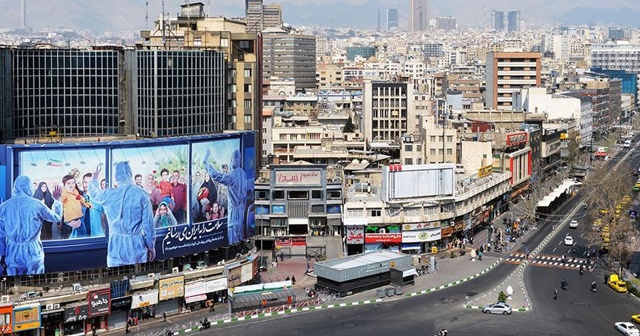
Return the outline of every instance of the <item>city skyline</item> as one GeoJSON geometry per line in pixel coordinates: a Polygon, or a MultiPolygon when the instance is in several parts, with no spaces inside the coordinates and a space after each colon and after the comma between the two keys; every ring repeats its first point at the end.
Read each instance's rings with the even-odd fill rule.
{"type": "MultiPolygon", "coordinates": [[[[462,0],[432,1],[429,16],[433,18],[440,16],[455,16],[460,27],[490,26],[491,10],[512,11],[522,11],[521,19],[528,24],[586,24],[637,25],[635,18],[640,10],[640,3],[627,0],[614,0],[607,2],[606,8],[602,3],[586,0],[576,1],[562,0],[558,1],[538,0],[523,3],[515,1],[476,1],[469,3],[462,0]]],[[[152,28],[154,22],[162,13],[162,1],[126,0],[114,0],[105,7],[102,2],[91,0],[84,1],[70,0],[63,3],[56,3],[50,0],[26,0],[26,26],[35,29],[57,29],[61,27],[77,30],[90,30],[94,33],[112,32],[132,32],[152,28]]],[[[324,3],[317,0],[297,0],[295,1],[281,1],[284,22],[299,26],[308,26],[317,25],[327,27],[342,28],[375,29],[377,22],[377,11],[397,7],[401,22],[409,19],[409,0],[330,0],[324,3]],[[322,10],[327,4],[335,6],[335,10],[329,12],[322,10]],[[355,11],[363,14],[356,18],[349,14],[355,11]]],[[[244,17],[244,2],[225,0],[214,2],[204,1],[206,14],[210,16],[244,17]]],[[[11,29],[22,26],[21,1],[1,1],[0,6],[0,18],[5,25],[1,29],[11,29]]],[[[184,1],[164,1],[164,12],[174,17],[184,1]]],[[[268,0],[264,4],[274,3],[268,0]]]]}

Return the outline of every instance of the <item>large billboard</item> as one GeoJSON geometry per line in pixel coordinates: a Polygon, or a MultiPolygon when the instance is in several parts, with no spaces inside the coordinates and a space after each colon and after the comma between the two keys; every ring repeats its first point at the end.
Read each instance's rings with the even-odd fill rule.
{"type": "Polygon", "coordinates": [[[92,143],[20,145],[5,145],[0,152],[5,154],[0,160],[0,168],[6,168],[5,187],[1,192],[10,196],[0,204],[0,255],[5,257],[6,268],[0,265],[0,274],[13,275],[37,274],[129,265],[201,252],[239,243],[254,234],[255,226],[253,205],[255,172],[254,132],[239,132],[219,135],[92,143]]]}
{"type": "Polygon", "coordinates": [[[384,166],[382,169],[382,179],[381,194],[382,198],[385,202],[400,199],[427,197],[453,197],[455,192],[455,164],[451,163],[445,163],[443,164],[409,165],[396,165],[384,166]]]}

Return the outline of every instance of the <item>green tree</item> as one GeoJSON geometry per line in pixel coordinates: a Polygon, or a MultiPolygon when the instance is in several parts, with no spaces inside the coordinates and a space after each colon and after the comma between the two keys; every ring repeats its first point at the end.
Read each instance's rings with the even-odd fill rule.
{"type": "Polygon", "coordinates": [[[501,291],[498,296],[498,301],[505,302],[507,299],[507,295],[502,291],[501,291]]]}
{"type": "Polygon", "coordinates": [[[353,133],[355,130],[355,125],[352,120],[351,115],[343,127],[343,132],[348,133],[353,133]]]}

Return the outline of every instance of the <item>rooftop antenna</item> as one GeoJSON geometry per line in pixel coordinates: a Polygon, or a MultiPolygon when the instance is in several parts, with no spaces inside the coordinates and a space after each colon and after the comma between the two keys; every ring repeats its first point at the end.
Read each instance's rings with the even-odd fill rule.
{"type": "Polygon", "coordinates": [[[145,25],[146,29],[149,29],[148,22],[148,9],[149,3],[147,0],[146,4],[145,13],[145,25]]]}
{"type": "Polygon", "coordinates": [[[163,47],[166,47],[166,40],[165,21],[165,12],[164,1],[162,1],[162,14],[161,21],[162,37],[163,47]]]}

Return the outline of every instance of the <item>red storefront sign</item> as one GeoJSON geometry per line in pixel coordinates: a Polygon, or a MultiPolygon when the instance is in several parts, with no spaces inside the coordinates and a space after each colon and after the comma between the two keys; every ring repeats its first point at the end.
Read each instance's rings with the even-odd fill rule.
{"type": "Polygon", "coordinates": [[[293,237],[289,238],[286,238],[276,239],[276,247],[281,247],[302,246],[306,246],[306,237],[293,237]]]}
{"type": "Polygon", "coordinates": [[[364,237],[364,227],[362,226],[350,226],[346,227],[346,244],[362,244],[365,242],[364,237]]]}
{"type": "Polygon", "coordinates": [[[395,243],[400,244],[402,241],[402,233],[366,233],[365,236],[365,243],[395,243]]]}

